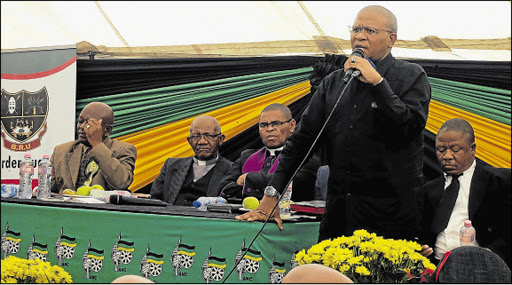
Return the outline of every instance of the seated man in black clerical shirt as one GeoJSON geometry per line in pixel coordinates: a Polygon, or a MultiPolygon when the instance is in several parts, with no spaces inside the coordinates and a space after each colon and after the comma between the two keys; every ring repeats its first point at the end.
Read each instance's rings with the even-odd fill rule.
{"type": "Polygon", "coordinates": [[[219,196],[219,192],[217,186],[225,173],[230,169],[232,162],[220,156],[218,150],[219,146],[224,142],[225,136],[222,132],[219,122],[214,118],[210,116],[199,116],[191,123],[190,130],[190,134],[187,139],[196,156],[184,158],[169,158],[165,161],[160,174],[155,180],[152,185],[150,193],[152,198],[159,199],[170,204],[179,205],[192,206],[192,202],[203,196],[219,196]]]}
{"type": "MultiPolygon", "coordinates": [[[[264,108],[260,115],[258,124],[260,137],[264,146],[259,149],[247,149],[242,152],[239,159],[235,161],[231,169],[224,177],[219,185],[222,197],[229,198],[244,198],[248,196],[253,196],[259,199],[263,198],[263,191],[279,163],[279,154],[285,146],[286,141],[290,138],[296,127],[296,122],[292,117],[291,111],[286,105],[275,103],[264,108]]],[[[316,172],[320,164],[318,156],[314,156],[299,172],[292,183],[292,200],[296,201],[313,200],[314,192],[314,184],[316,177],[316,172]]]]}

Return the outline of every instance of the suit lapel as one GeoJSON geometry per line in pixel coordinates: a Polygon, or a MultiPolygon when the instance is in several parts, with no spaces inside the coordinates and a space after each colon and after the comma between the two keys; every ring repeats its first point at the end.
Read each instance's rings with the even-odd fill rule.
{"type": "Polygon", "coordinates": [[[68,169],[69,169],[71,178],[72,178],[73,186],[76,185],[77,181],[80,164],[83,149],[83,145],[78,143],[79,144],[76,144],[72,147],[71,152],[67,153],[66,157],[67,155],[68,169]]]}
{"type": "Polygon", "coordinates": [[[483,200],[486,193],[486,187],[488,179],[488,174],[484,170],[482,166],[477,162],[477,164],[471,181],[469,199],[468,206],[469,218],[472,219],[475,213],[480,206],[483,200]]]}
{"type": "Polygon", "coordinates": [[[187,175],[191,165],[192,161],[192,157],[190,157],[179,161],[172,166],[172,171],[169,172],[174,174],[170,176],[169,190],[169,204],[173,204],[182,187],[187,175]]]}
{"type": "Polygon", "coordinates": [[[225,162],[220,157],[212,171],[214,171],[210,179],[207,191],[207,196],[217,196],[221,193],[216,193],[216,191],[225,171],[225,162]]]}
{"type": "Polygon", "coordinates": [[[433,183],[432,189],[428,189],[429,200],[430,200],[434,210],[438,207],[442,197],[444,190],[444,176],[442,176],[431,183],[433,183]]]}

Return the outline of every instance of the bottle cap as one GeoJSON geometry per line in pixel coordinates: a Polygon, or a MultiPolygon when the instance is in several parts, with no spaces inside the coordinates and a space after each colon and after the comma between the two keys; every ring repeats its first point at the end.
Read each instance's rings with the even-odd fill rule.
{"type": "Polygon", "coordinates": [[[472,222],[469,220],[465,220],[464,222],[464,226],[467,227],[471,227],[472,226],[472,222]]]}
{"type": "Polygon", "coordinates": [[[197,208],[199,208],[201,205],[202,204],[201,201],[196,200],[196,201],[193,202],[193,206],[197,208]]]}
{"type": "Polygon", "coordinates": [[[24,156],[26,158],[31,158],[31,154],[29,153],[25,153],[24,156]]]}
{"type": "Polygon", "coordinates": [[[47,157],[49,160],[50,156],[48,154],[44,154],[43,157],[44,158],[46,159],[47,157]]]}

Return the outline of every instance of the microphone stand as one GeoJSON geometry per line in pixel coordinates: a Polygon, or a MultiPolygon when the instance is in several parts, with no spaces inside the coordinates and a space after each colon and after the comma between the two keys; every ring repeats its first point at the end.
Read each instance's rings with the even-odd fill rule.
{"type": "MultiPolygon", "coordinates": [[[[332,109],[308,151],[299,165],[289,180],[284,189],[286,190],[292,182],[294,178],[305,162],[319,139],[325,128],[327,124],[331,118],[334,112],[345,92],[348,87],[353,80],[355,78],[359,76],[361,72],[354,72],[348,81],[343,88],[338,97],[332,109]]],[[[243,257],[248,251],[256,239],[261,233],[271,217],[279,203],[284,195],[280,195],[276,203],[268,215],[261,228],[250,243],[242,254],[240,259],[234,265],[232,270],[228,274],[222,283],[224,284],[225,282],[236,268],[240,262],[243,258],[243,257]]]]}

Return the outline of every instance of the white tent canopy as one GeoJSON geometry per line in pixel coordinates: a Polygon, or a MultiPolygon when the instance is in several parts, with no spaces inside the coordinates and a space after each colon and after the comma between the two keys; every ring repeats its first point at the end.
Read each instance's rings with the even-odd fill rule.
{"type": "Polygon", "coordinates": [[[492,2],[488,1],[420,2],[388,1],[326,1],[284,1],[224,2],[208,1],[202,2],[186,1],[182,2],[112,1],[33,1],[1,1],[1,49],[10,49],[83,43],[78,48],[120,55],[162,53],[175,54],[203,54],[246,55],[350,53],[348,26],[352,24],[358,11],[367,5],[376,4],[384,6],[393,12],[398,20],[398,41],[393,50],[394,56],[409,58],[511,61],[511,1],[492,2]]]}

